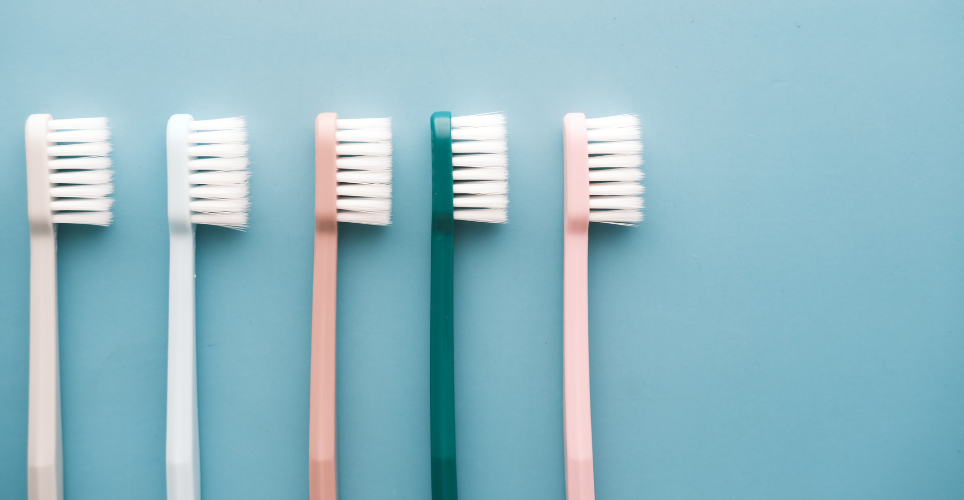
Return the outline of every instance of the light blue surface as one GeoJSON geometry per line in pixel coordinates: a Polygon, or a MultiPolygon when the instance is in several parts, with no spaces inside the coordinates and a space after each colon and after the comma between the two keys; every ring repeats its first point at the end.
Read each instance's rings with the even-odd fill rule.
{"type": "Polygon", "coordinates": [[[203,226],[197,236],[197,295],[203,491],[204,500],[307,499],[307,430],[312,231],[313,116],[333,110],[347,117],[393,116],[395,131],[395,224],[388,228],[341,225],[339,280],[339,443],[341,500],[429,499],[428,375],[429,115],[438,109],[463,114],[502,110],[510,118],[511,220],[507,226],[460,224],[456,238],[456,346],[460,491],[462,500],[555,499],[564,498],[561,396],[561,117],[572,110],[595,116],[632,112],[642,116],[646,149],[647,220],[638,228],[595,227],[591,244],[591,353],[597,499],[957,499],[964,496],[964,229],[964,5],[954,1],[742,2],[728,7],[712,1],[481,2],[15,1],[4,5],[0,31],[0,498],[25,499],[28,342],[28,265],[23,126],[29,113],[110,117],[115,148],[115,224],[108,228],[62,227],[58,238],[66,498],[70,500],[163,500],[168,241],[165,206],[165,123],[176,112],[201,118],[247,116],[253,165],[251,226],[245,233],[203,226]]]}

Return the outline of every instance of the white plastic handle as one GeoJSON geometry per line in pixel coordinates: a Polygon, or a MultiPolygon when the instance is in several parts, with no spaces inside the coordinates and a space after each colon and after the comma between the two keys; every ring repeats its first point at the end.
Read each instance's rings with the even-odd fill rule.
{"type": "Polygon", "coordinates": [[[189,123],[194,120],[188,115],[175,115],[169,120],[167,134],[168,178],[168,208],[170,232],[169,330],[168,351],[167,438],[166,444],[167,500],[200,500],[199,445],[196,374],[194,248],[193,228],[190,222],[187,138],[189,123]]]}
{"type": "Polygon", "coordinates": [[[27,470],[28,474],[28,500],[63,500],[62,452],[59,371],[58,323],[56,271],[56,242],[50,202],[49,159],[47,149],[47,127],[51,115],[31,115],[27,121],[25,131],[28,191],[28,214],[31,240],[29,401],[27,470]]]}
{"type": "Polygon", "coordinates": [[[53,232],[46,234],[31,236],[30,325],[29,412],[28,435],[28,500],[59,500],[63,499],[62,478],[62,450],[60,400],[56,271],[56,250],[53,232]]]}

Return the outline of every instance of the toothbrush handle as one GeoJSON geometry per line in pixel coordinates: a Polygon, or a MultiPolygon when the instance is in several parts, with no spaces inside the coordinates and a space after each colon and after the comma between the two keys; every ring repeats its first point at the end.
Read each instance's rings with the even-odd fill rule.
{"type": "Polygon", "coordinates": [[[454,381],[453,280],[453,232],[433,232],[431,243],[431,324],[430,347],[430,399],[432,470],[432,500],[457,500],[454,381]]]}
{"type": "Polygon", "coordinates": [[[457,500],[456,439],[455,424],[453,288],[454,284],[453,257],[454,218],[453,197],[453,176],[451,134],[451,113],[439,112],[432,115],[433,205],[431,236],[430,350],[430,393],[432,492],[432,500],[457,500]]]}
{"type": "Polygon", "coordinates": [[[58,339],[57,289],[56,282],[56,242],[52,227],[50,231],[31,235],[30,329],[29,403],[28,438],[28,500],[59,500],[63,499],[62,474],[62,455],[58,339]]]}
{"type": "Polygon", "coordinates": [[[594,485],[589,372],[588,304],[587,279],[588,233],[566,234],[565,248],[564,297],[564,413],[567,500],[592,500],[594,496],[594,485]]]}
{"type": "Polygon", "coordinates": [[[309,444],[309,484],[311,500],[337,500],[337,432],[336,409],[336,302],[337,267],[337,228],[333,231],[316,231],[315,240],[314,284],[311,353],[309,444]]]}
{"type": "Polygon", "coordinates": [[[169,314],[167,418],[166,460],[167,464],[167,500],[200,500],[199,445],[196,372],[194,242],[192,233],[172,232],[170,251],[169,314]]]}
{"type": "Polygon", "coordinates": [[[565,196],[564,251],[564,420],[567,500],[594,500],[594,487],[590,393],[588,318],[588,259],[589,191],[588,142],[585,117],[582,113],[570,113],[564,119],[565,196]]]}
{"type": "Polygon", "coordinates": [[[314,266],[313,283],[309,433],[309,500],[337,500],[337,408],[336,359],[337,343],[336,328],[338,230],[337,219],[336,136],[337,113],[321,113],[316,119],[316,157],[314,266]]]}

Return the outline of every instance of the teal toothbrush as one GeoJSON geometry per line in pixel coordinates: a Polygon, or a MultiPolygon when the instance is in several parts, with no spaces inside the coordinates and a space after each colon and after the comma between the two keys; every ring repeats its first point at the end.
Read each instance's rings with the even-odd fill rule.
{"type": "Polygon", "coordinates": [[[453,118],[450,112],[436,112],[431,116],[433,186],[431,240],[430,387],[432,500],[457,500],[454,365],[454,314],[453,239],[456,220],[496,223],[507,222],[507,152],[505,117],[500,114],[473,115],[453,118]]]}

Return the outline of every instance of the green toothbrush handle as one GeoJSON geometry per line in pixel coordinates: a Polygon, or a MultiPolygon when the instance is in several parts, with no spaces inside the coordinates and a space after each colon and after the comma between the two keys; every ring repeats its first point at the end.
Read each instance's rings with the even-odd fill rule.
{"type": "Polygon", "coordinates": [[[432,500],[457,500],[454,382],[453,266],[453,237],[454,229],[452,148],[451,133],[451,114],[447,112],[435,112],[431,119],[432,145],[432,186],[431,269],[430,356],[430,391],[432,500]]]}

